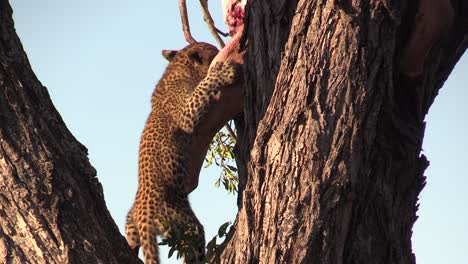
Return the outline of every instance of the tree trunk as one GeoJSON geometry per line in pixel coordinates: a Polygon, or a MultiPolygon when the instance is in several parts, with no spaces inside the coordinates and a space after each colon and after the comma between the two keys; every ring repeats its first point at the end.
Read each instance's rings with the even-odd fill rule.
{"type": "MultiPolygon", "coordinates": [[[[220,262],[225,263],[415,263],[411,248],[411,230],[416,217],[417,197],[426,182],[423,173],[429,162],[420,153],[424,129],[423,117],[446,78],[468,45],[468,4],[462,0],[452,0],[456,18],[448,34],[434,45],[421,73],[412,78],[400,73],[403,69],[415,67],[401,67],[399,58],[408,50],[417,10],[403,1],[313,1],[251,0],[247,6],[246,30],[248,53],[246,57],[246,98],[244,120],[238,120],[239,210],[235,225],[225,243],[220,262]]],[[[13,26],[11,7],[6,0],[0,0],[0,233],[0,263],[135,263],[139,260],[133,256],[110,216],[105,205],[101,186],[87,157],[87,150],[70,133],[52,104],[47,91],[34,76],[13,26]]]]}
{"type": "MultiPolygon", "coordinates": [[[[426,158],[420,154],[425,125],[423,119],[441,86],[468,45],[468,4],[462,0],[452,0],[454,15],[453,26],[428,49],[430,60],[420,57],[423,62],[422,72],[418,73],[417,66],[404,62],[404,51],[409,51],[408,62],[414,57],[415,65],[419,50],[412,48],[410,42],[423,16],[416,16],[418,6],[407,6],[406,1],[311,1],[258,0],[248,2],[246,20],[247,40],[245,117],[239,122],[238,157],[240,180],[237,219],[229,234],[221,256],[221,263],[416,263],[411,246],[412,226],[416,219],[418,195],[425,184],[424,170],[428,165],[426,158]]],[[[415,38],[418,46],[427,46],[429,42],[415,38]]]]}
{"type": "Polygon", "coordinates": [[[77,141],[69,131],[54,107],[46,90],[33,73],[13,25],[12,10],[7,0],[0,0],[0,168],[0,263],[141,263],[131,252],[106,208],[101,185],[96,177],[96,172],[89,162],[86,148],[77,141]]]}

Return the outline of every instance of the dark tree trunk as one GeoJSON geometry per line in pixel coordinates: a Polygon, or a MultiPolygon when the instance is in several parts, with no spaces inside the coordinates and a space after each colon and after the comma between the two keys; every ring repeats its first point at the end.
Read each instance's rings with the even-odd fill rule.
{"type": "MultiPolygon", "coordinates": [[[[238,142],[240,181],[239,213],[221,256],[221,263],[416,263],[411,246],[412,227],[416,217],[418,195],[425,184],[424,170],[428,165],[426,158],[420,154],[425,125],[423,119],[441,86],[468,45],[468,3],[462,0],[453,0],[453,25],[433,43],[429,42],[436,27],[429,27],[426,35],[409,44],[424,16],[416,16],[418,6],[405,6],[407,1],[311,1],[258,0],[248,2],[246,21],[247,36],[245,117],[240,124],[238,142]],[[428,47],[430,59],[426,59],[423,47],[428,47]],[[422,72],[418,72],[418,66],[422,66],[422,72]],[[418,60],[426,63],[417,65],[418,60]]],[[[443,23],[445,19],[450,22],[450,12],[428,21],[443,23]]]]}
{"type": "Polygon", "coordinates": [[[89,162],[86,148],[77,141],[69,131],[54,107],[46,90],[38,80],[32,71],[19,39],[16,34],[12,18],[12,10],[7,0],[0,0],[0,191],[0,263],[140,263],[130,251],[125,240],[119,232],[105,205],[101,184],[96,177],[96,172],[89,162]]]}

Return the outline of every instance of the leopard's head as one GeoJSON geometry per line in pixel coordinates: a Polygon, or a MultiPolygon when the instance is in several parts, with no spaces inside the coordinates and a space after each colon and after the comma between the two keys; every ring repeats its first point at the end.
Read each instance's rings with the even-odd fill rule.
{"type": "Polygon", "coordinates": [[[172,72],[176,72],[180,74],[185,78],[189,78],[194,80],[201,81],[207,74],[210,65],[212,60],[218,53],[218,49],[214,46],[210,44],[202,42],[196,42],[198,43],[191,44],[187,46],[181,50],[177,51],[169,50],[163,50],[162,55],[169,61],[168,70],[172,72]]]}

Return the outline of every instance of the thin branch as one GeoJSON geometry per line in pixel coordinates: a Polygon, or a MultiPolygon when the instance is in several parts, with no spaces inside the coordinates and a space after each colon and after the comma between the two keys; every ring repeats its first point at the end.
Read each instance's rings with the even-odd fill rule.
{"type": "Polygon", "coordinates": [[[230,36],[230,34],[228,33],[226,33],[222,31],[215,27],[216,32],[224,37],[230,36]]]}
{"type": "Polygon", "coordinates": [[[186,2],[185,0],[179,0],[179,6],[180,14],[182,22],[182,27],[185,38],[189,44],[193,44],[193,43],[197,42],[192,36],[190,30],[189,22],[187,13],[186,2]]]}
{"type": "Polygon", "coordinates": [[[224,41],[221,38],[218,34],[220,31],[214,26],[214,22],[209,11],[208,6],[208,0],[200,0],[200,3],[202,7],[202,11],[204,19],[204,20],[207,24],[210,31],[213,36],[218,43],[221,48],[223,48],[225,45],[224,41]]]}
{"type": "Polygon", "coordinates": [[[225,126],[225,127],[229,134],[234,140],[235,141],[237,141],[237,138],[235,133],[231,127],[229,123],[228,122],[225,126]]]}

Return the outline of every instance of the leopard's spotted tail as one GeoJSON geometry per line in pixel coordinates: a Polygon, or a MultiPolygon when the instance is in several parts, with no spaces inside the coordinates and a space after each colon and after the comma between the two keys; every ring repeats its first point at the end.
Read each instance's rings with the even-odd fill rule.
{"type": "Polygon", "coordinates": [[[138,256],[140,245],[143,249],[143,253],[145,258],[145,264],[159,264],[159,256],[158,247],[156,239],[157,232],[150,226],[141,223],[138,226],[134,213],[134,207],[132,207],[129,212],[127,216],[125,229],[126,233],[126,238],[129,245],[132,250],[136,256],[138,256]],[[137,227],[141,226],[141,230],[137,227]]]}
{"type": "Polygon", "coordinates": [[[182,199],[182,201],[178,201],[174,204],[170,202],[164,201],[159,204],[163,210],[153,210],[149,211],[149,207],[142,206],[132,207],[127,217],[126,230],[126,234],[127,242],[133,251],[137,256],[140,245],[142,247],[145,261],[145,264],[159,264],[158,244],[155,236],[160,235],[165,238],[172,236],[177,240],[179,246],[175,248],[184,252],[184,263],[189,264],[199,264],[204,263],[205,255],[205,240],[203,227],[193,212],[187,199],[182,199]]]}

